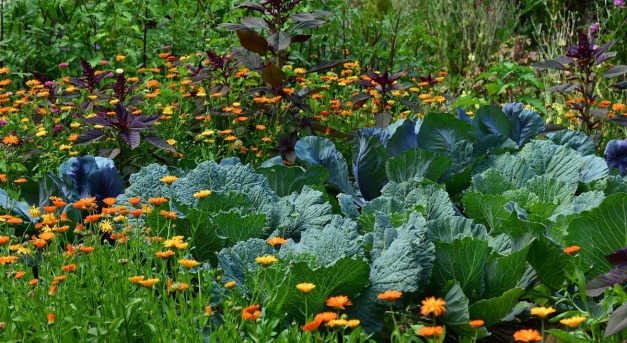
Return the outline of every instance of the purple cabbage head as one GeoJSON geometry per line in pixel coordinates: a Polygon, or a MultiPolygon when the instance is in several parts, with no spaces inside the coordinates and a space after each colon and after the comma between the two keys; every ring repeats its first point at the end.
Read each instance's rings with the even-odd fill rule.
{"type": "Polygon", "coordinates": [[[607,145],[604,154],[607,165],[610,167],[618,168],[621,176],[625,176],[627,172],[627,140],[611,140],[607,145]]]}

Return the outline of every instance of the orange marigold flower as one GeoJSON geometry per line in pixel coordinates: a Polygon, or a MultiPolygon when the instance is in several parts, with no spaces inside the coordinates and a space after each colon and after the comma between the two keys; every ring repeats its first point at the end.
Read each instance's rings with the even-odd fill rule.
{"type": "Polygon", "coordinates": [[[32,286],[34,286],[38,284],[39,283],[39,279],[33,279],[29,281],[28,284],[32,286]]]}
{"type": "Polygon", "coordinates": [[[612,110],[615,111],[623,111],[623,112],[627,110],[627,105],[620,103],[614,103],[616,104],[612,105],[612,110]]]}
{"type": "Polygon", "coordinates": [[[537,330],[531,329],[525,329],[517,331],[513,334],[513,336],[516,341],[527,342],[541,341],[542,339],[541,335],[540,334],[537,330]]]}
{"type": "Polygon", "coordinates": [[[89,215],[85,217],[84,221],[89,223],[93,223],[98,221],[101,217],[101,215],[99,214],[92,214],[94,215],[89,215]]]}
{"type": "Polygon", "coordinates": [[[72,264],[68,265],[65,265],[61,267],[62,270],[66,272],[75,272],[77,267],[76,264],[72,264]]]}
{"type": "Polygon", "coordinates": [[[173,252],[175,251],[169,250],[165,251],[157,252],[155,253],[156,257],[158,257],[163,259],[167,259],[176,253],[173,252]]]}
{"type": "Polygon", "coordinates": [[[49,213],[53,213],[57,208],[57,206],[46,206],[42,207],[44,211],[44,212],[49,213]]]}
{"type": "Polygon", "coordinates": [[[15,279],[20,279],[27,273],[24,271],[19,271],[15,274],[14,278],[15,276],[15,279]]]}
{"type": "Polygon", "coordinates": [[[55,238],[56,236],[54,233],[50,232],[44,232],[38,235],[39,238],[44,240],[47,242],[48,242],[55,238]]]}
{"type": "Polygon", "coordinates": [[[141,198],[139,197],[135,197],[128,199],[128,201],[131,205],[136,206],[141,202],[141,198]]]}
{"type": "Polygon", "coordinates": [[[48,324],[50,325],[55,323],[55,314],[53,313],[48,313],[47,316],[48,324]]]}
{"type": "Polygon", "coordinates": [[[429,297],[422,301],[421,314],[426,316],[432,313],[436,316],[440,316],[442,314],[446,312],[446,307],[445,309],[446,302],[440,298],[436,299],[435,297],[429,297]]]}
{"type": "Polygon", "coordinates": [[[135,209],[128,212],[133,216],[133,217],[138,218],[142,215],[143,211],[142,209],[135,209]]]}
{"type": "Polygon", "coordinates": [[[470,326],[474,328],[480,328],[484,325],[484,321],[480,319],[476,319],[478,320],[471,320],[469,323],[470,326]]]}
{"type": "Polygon", "coordinates": [[[580,250],[580,247],[576,245],[575,245],[564,248],[564,252],[567,254],[572,255],[576,253],[580,250]]]}
{"type": "Polygon", "coordinates": [[[164,210],[162,210],[158,213],[166,218],[171,219],[176,219],[177,217],[175,212],[168,211],[164,210]]]}
{"type": "Polygon", "coordinates": [[[93,253],[94,247],[85,247],[81,246],[79,249],[82,253],[87,254],[91,253],[92,251],[93,253]]]}
{"type": "Polygon", "coordinates": [[[4,265],[9,264],[16,262],[17,262],[18,258],[17,256],[0,256],[0,265],[4,265]]]}
{"type": "Polygon", "coordinates": [[[328,322],[337,318],[338,316],[336,312],[320,312],[322,313],[318,313],[315,317],[314,320],[324,322],[328,322]]]}
{"type": "Polygon", "coordinates": [[[287,244],[288,242],[287,240],[281,237],[276,236],[267,240],[267,243],[272,246],[281,245],[287,244]]]}
{"type": "Polygon", "coordinates": [[[10,237],[8,236],[0,236],[0,245],[4,245],[8,243],[10,239],[10,237]]]}
{"type": "Polygon", "coordinates": [[[420,336],[426,337],[441,336],[443,332],[443,327],[441,326],[427,326],[417,330],[417,334],[422,335],[420,336]]]}
{"type": "Polygon", "coordinates": [[[575,328],[587,320],[587,317],[583,316],[573,316],[573,317],[562,319],[561,318],[560,323],[574,329],[575,328]]]}
{"type": "Polygon", "coordinates": [[[117,199],[112,197],[107,197],[109,198],[105,198],[102,200],[103,202],[104,203],[110,207],[114,205],[116,203],[117,199]]]}
{"type": "Polygon", "coordinates": [[[389,301],[391,302],[396,300],[400,298],[401,297],[403,293],[399,291],[394,290],[390,290],[382,293],[378,294],[378,299],[389,301]]]}
{"type": "Polygon", "coordinates": [[[58,289],[57,283],[52,283],[48,293],[50,295],[55,295],[57,292],[57,287],[58,289]]]}
{"type": "Polygon", "coordinates": [[[302,327],[303,331],[312,332],[318,329],[322,321],[316,320],[310,321],[312,322],[307,323],[302,327]]]}
{"type": "Polygon", "coordinates": [[[19,144],[20,140],[17,136],[10,134],[8,134],[3,138],[2,143],[6,145],[15,145],[19,144]]]}
{"type": "Polygon", "coordinates": [[[336,309],[340,309],[345,310],[345,306],[349,306],[354,304],[349,300],[347,296],[334,296],[336,297],[331,297],[326,300],[326,305],[330,307],[332,307],[336,309]]]}
{"type": "Polygon", "coordinates": [[[45,240],[41,239],[34,239],[33,241],[33,245],[36,247],[41,249],[47,245],[47,242],[45,240]]]}
{"type": "Polygon", "coordinates": [[[203,315],[206,316],[210,316],[214,314],[214,312],[211,306],[207,305],[206,307],[205,305],[205,311],[203,315]]]}
{"type": "Polygon", "coordinates": [[[15,224],[17,225],[23,223],[23,220],[21,218],[13,217],[6,220],[6,222],[10,224],[15,224]]]}
{"type": "Polygon", "coordinates": [[[241,315],[244,319],[253,321],[257,319],[261,314],[260,310],[259,312],[260,305],[256,304],[258,305],[254,305],[244,308],[241,315]]]}
{"type": "Polygon", "coordinates": [[[150,198],[149,197],[148,202],[155,206],[158,206],[164,203],[168,202],[168,199],[164,197],[159,197],[155,198],[150,198]]]}

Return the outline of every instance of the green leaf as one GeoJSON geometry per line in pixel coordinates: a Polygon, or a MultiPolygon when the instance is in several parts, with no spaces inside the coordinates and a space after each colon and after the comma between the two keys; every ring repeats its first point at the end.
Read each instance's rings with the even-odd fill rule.
{"type": "Polygon", "coordinates": [[[539,175],[544,175],[568,183],[577,183],[579,179],[579,173],[582,163],[582,159],[580,155],[570,148],[563,146],[559,146],[551,141],[543,141],[533,140],[524,146],[520,153],[524,158],[532,169],[539,175]]]}
{"type": "Polygon", "coordinates": [[[593,266],[592,272],[592,276],[609,271],[611,266],[604,256],[608,255],[627,246],[627,194],[622,193],[613,195],[607,197],[600,206],[589,211],[581,213],[581,215],[570,222],[565,240],[568,245],[577,245],[581,247],[580,254],[585,262],[593,266]]]}
{"type": "MultiPolygon", "coordinates": [[[[511,289],[517,286],[518,283],[525,271],[526,265],[526,258],[531,244],[527,244],[523,248],[508,255],[498,257],[489,262],[485,267],[485,289],[482,296],[484,298],[490,298],[497,297],[511,289]]],[[[502,318],[507,312],[500,316],[498,319],[502,318]]]]}
{"type": "Polygon", "coordinates": [[[322,186],[324,185],[324,181],[328,175],[328,171],[324,167],[315,165],[305,169],[298,167],[290,167],[283,165],[276,165],[266,168],[259,168],[257,171],[261,174],[265,175],[268,180],[269,187],[279,196],[282,197],[288,196],[294,192],[301,192],[304,185],[315,185],[322,186]]]}
{"type": "Polygon", "coordinates": [[[580,131],[574,130],[562,130],[557,132],[548,133],[547,136],[553,142],[558,145],[566,146],[578,152],[583,156],[591,155],[595,155],[595,145],[593,141],[584,133],[580,131]]]}
{"type": "Polygon", "coordinates": [[[451,165],[451,160],[444,156],[439,155],[430,151],[419,149],[411,149],[402,153],[398,156],[391,158],[386,164],[386,173],[390,181],[398,183],[414,179],[426,178],[432,181],[437,182],[451,165]]]}
{"type": "Polygon", "coordinates": [[[564,270],[572,272],[573,266],[570,256],[563,252],[563,248],[558,245],[546,237],[540,236],[533,242],[531,247],[527,256],[527,260],[536,272],[538,277],[545,285],[554,290],[560,289],[563,285],[565,278],[564,270]]]}
{"type": "Polygon", "coordinates": [[[506,210],[505,205],[510,201],[506,198],[498,195],[482,195],[476,192],[467,192],[462,199],[464,207],[464,212],[466,216],[474,220],[478,223],[485,225],[490,229],[494,229],[498,227],[502,221],[506,220],[510,216],[510,212],[506,210]]]}
{"type": "Polygon", "coordinates": [[[581,332],[574,331],[568,332],[564,331],[560,329],[549,329],[544,332],[558,338],[560,343],[561,342],[586,343],[590,342],[590,338],[586,336],[581,332]]]}
{"type": "Polygon", "coordinates": [[[451,150],[457,142],[464,140],[468,138],[468,134],[471,128],[470,124],[460,120],[448,114],[443,114],[429,113],[424,119],[417,136],[418,142],[418,147],[438,153],[443,154],[451,150]]]}
{"type": "Polygon", "coordinates": [[[298,241],[300,239],[301,233],[311,228],[321,229],[330,222],[334,217],[331,204],[326,200],[323,193],[305,186],[301,193],[294,193],[287,197],[282,199],[283,205],[280,211],[284,217],[280,225],[282,230],[281,234],[285,238],[292,238],[298,241]]]}
{"type": "Polygon", "coordinates": [[[494,134],[509,137],[512,126],[504,112],[498,107],[491,105],[480,107],[473,118],[473,122],[472,123],[474,127],[472,132],[475,137],[479,137],[487,135],[494,134]]]}
{"type": "Polygon", "coordinates": [[[487,230],[485,226],[481,224],[474,224],[473,220],[458,216],[452,216],[429,221],[426,225],[430,232],[431,238],[434,242],[439,242],[450,243],[451,241],[461,239],[466,237],[470,237],[478,239],[487,239],[487,230]]]}
{"type": "Polygon", "coordinates": [[[488,299],[480,300],[468,307],[470,318],[476,319],[482,319],[484,322],[486,327],[499,323],[503,317],[505,317],[514,307],[518,302],[519,297],[524,293],[524,289],[520,288],[509,289],[500,296],[488,299]]]}
{"type": "Polygon", "coordinates": [[[475,239],[471,237],[467,237],[459,240],[455,240],[450,243],[435,242],[436,252],[436,257],[433,272],[431,287],[439,288],[444,286],[450,280],[457,280],[468,298],[476,298],[479,292],[484,275],[484,267],[488,259],[492,249],[488,246],[488,242],[484,240],[475,239]]]}
{"type": "Polygon", "coordinates": [[[353,149],[353,157],[352,168],[354,177],[365,200],[371,200],[381,195],[381,190],[387,179],[384,166],[388,160],[389,156],[386,150],[377,137],[373,136],[365,136],[358,133],[357,141],[353,149]]]}
{"type": "Polygon", "coordinates": [[[225,238],[230,245],[240,241],[244,241],[250,238],[259,237],[266,225],[266,215],[257,213],[243,214],[233,211],[233,212],[213,214],[212,219],[213,223],[217,226],[218,235],[225,238]]]}
{"type": "Polygon", "coordinates": [[[524,184],[528,180],[537,175],[537,173],[532,169],[530,167],[526,160],[519,154],[512,155],[509,152],[501,155],[490,155],[484,160],[478,163],[473,169],[473,175],[484,172],[489,169],[494,169],[499,171],[503,175],[507,177],[507,180],[517,188],[521,188],[524,184]]]}
{"type": "Polygon", "coordinates": [[[482,173],[474,175],[472,179],[472,185],[474,190],[482,194],[488,194],[499,195],[503,193],[508,190],[514,189],[515,187],[506,176],[502,174],[499,170],[493,169],[488,169],[482,173]]]}
{"type": "Polygon", "coordinates": [[[592,155],[582,157],[582,164],[580,170],[579,181],[585,183],[589,183],[593,181],[605,178],[609,175],[609,170],[606,161],[602,158],[592,155]]]}
{"type": "Polygon", "coordinates": [[[574,195],[577,189],[577,183],[563,181],[547,175],[542,175],[533,178],[527,181],[523,190],[536,194],[541,202],[558,204],[564,201],[569,201],[574,195]]]}

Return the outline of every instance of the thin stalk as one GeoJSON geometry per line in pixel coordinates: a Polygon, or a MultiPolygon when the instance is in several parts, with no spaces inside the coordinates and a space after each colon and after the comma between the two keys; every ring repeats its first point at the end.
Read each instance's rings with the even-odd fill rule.
{"type": "MultiPolygon", "coordinates": [[[[4,41],[4,0],[0,0],[0,44],[1,46],[4,41]]],[[[0,60],[0,68],[4,67],[4,61],[2,60],[0,60]]]]}
{"type": "Polygon", "coordinates": [[[146,54],[147,44],[147,28],[148,12],[148,8],[147,1],[144,1],[144,20],[143,41],[143,62],[142,66],[145,67],[147,66],[147,58],[146,54]]]}

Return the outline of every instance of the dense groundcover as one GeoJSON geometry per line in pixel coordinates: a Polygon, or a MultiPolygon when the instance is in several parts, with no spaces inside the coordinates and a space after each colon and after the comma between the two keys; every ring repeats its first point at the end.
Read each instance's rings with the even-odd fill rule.
{"type": "Polygon", "coordinates": [[[165,2],[0,0],[0,284],[0,340],[12,342],[531,342],[623,342],[627,337],[627,164],[624,26],[627,10],[623,1],[518,1],[431,2],[418,6],[412,1],[293,0],[165,2]]]}

